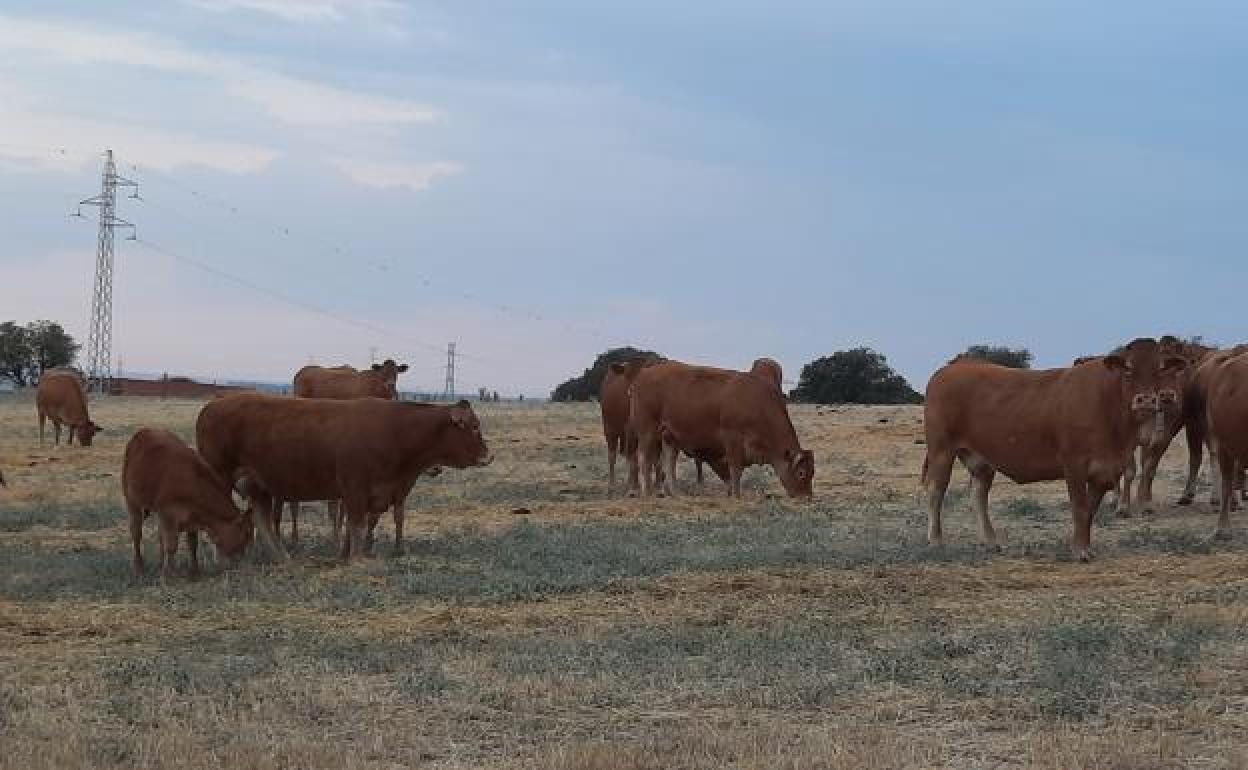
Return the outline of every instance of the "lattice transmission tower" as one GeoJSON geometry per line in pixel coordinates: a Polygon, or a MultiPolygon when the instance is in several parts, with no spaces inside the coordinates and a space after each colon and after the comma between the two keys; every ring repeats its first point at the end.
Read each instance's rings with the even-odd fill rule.
{"type": "Polygon", "coordinates": [[[449,342],[447,352],[446,376],[445,383],[445,395],[448,401],[453,400],[456,392],[455,375],[456,342],[449,342]]]}
{"type": "Polygon", "coordinates": [[[138,198],[138,184],[117,174],[112,150],[107,150],[104,155],[105,159],[100,194],[80,202],[76,216],[82,216],[81,206],[88,205],[100,207],[96,263],[87,350],[87,375],[91,391],[107,392],[112,379],[112,324],[113,318],[112,295],[114,260],[114,230],[118,228],[130,228],[129,240],[137,240],[134,224],[116,216],[116,195],[118,186],[134,188],[130,198],[138,198]]]}

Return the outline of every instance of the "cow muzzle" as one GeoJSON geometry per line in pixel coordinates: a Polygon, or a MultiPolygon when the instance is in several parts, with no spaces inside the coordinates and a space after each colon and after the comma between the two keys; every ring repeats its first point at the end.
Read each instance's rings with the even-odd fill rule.
{"type": "Polygon", "coordinates": [[[1157,393],[1136,393],[1132,399],[1131,405],[1131,409],[1136,412],[1150,412],[1157,411],[1159,406],[1159,399],[1157,393]]]}

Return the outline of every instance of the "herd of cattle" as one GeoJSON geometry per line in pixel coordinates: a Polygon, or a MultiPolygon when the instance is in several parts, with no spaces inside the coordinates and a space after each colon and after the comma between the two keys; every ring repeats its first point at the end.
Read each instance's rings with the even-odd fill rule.
{"type": "MultiPolygon", "coordinates": [[[[143,428],[128,441],[123,462],[122,487],[134,545],[134,571],[143,574],[142,530],[145,517],[157,514],[163,575],[170,572],[182,533],[190,546],[192,574],[198,572],[198,536],[202,530],[226,558],[237,558],[258,535],[277,556],[287,558],[280,539],[281,511],[289,503],[295,541],[299,503],[323,500],[329,504],[336,542],[345,561],[371,550],[378,519],[389,509],[394,519],[396,553],[402,549],[405,502],[418,478],[449,468],[480,467],[493,461],[470,403],[437,405],[397,401],[397,378],[407,367],[388,360],[369,369],[304,367],[294,377],[294,398],[245,393],[220,397],[203,406],[196,423],[196,450],[169,431],[143,428]],[[235,503],[235,492],[247,502],[245,510],[235,503]]],[[[1137,339],[1107,355],[1079,358],[1070,367],[1038,371],[1009,368],[961,355],[932,375],[923,408],[927,450],[920,475],[929,514],[928,541],[942,543],[941,510],[955,460],[969,471],[982,540],[998,542],[988,511],[988,493],[998,472],[1019,483],[1065,479],[1073,515],[1072,547],[1077,558],[1088,560],[1092,521],[1105,495],[1117,486],[1119,515],[1152,511],[1152,482],[1162,455],[1179,429],[1186,429],[1190,457],[1187,482],[1179,504],[1190,503],[1205,446],[1213,459],[1214,503],[1221,506],[1216,535],[1227,536],[1248,447],[1248,346],[1219,350],[1169,337],[1137,339]]],[[[601,387],[600,404],[608,454],[608,489],[614,491],[618,455],[628,458],[628,493],[651,498],[658,488],[673,496],[677,459],[682,453],[696,461],[699,487],[704,463],[725,483],[727,494],[740,496],[744,468],[769,464],[790,497],[810,498],[815,470],[813,451],[802,448],[788,412],[779,364],[764,357],[745,373],[654,358],[610,365],[601,387]]],[[[84,382],[73,370],[51,370],[41,378],[36,397],[41,443],[47,419],[52,421],[58,444],[63,426],[86,447],[100,428],[90,420],[84,382]]]]}

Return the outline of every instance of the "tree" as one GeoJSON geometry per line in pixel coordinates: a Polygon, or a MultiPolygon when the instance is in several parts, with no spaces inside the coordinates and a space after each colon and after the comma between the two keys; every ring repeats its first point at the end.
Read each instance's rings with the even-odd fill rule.
{"type": "Polygon", "coordinates": [[[46,320],[40,320],[27,325],[27,332],[31,341],[32,355],[32,367],[40,374],[49,369],[70,366],[74,361],[80,347],[60,324],[46,320]]]}
{"type": "Polygon", "coordinates": [[[1014,349],[1004,346],[997,346],[984,344],[970,345],[963,355],[967,357],[986,360],[1006,367],[1022,369],[1029,369],[1033,360],[1032,353],[1025,348],[1014,349]]]}
{"type": "Polygon", "coordinates": [[[837,352],[809,363],[803,367],[798,385],[791,393],[792,400],[799,402],[827,404],[837,403],[886,404],[920,403],[922,398],[901,375],[894,372],[888,364],[885,356],[867,347],[837,352]]]}
{"type": "Polygon", "coordinates": [[[61,325],[51,321],[41,320],[21,326],[12,321],[0,323],[0,376],[8,378],[18,385],[23,386],[36,383],[44,370],[67,366],[74,362],[79,346],[64,330],[61,325]]]}
{"type": "Polygon", "coordinates": [[[607,369],[612,363],[636,360],[659,360],[663,357],[657,353],[628,346],[607,350],[598,356],[591,367],[585,370],[581,376],[573,378],[559,385],[552,393],[551,400],[557,402],[588,401],[598,397],[607,369]]]}
{"type": "Polygon", "coordinates": [[[0,322],[0,376],[7,378],[19,386],[25,386],[31,358],[31,345],[26,330],[13,321],[0,322]]]}

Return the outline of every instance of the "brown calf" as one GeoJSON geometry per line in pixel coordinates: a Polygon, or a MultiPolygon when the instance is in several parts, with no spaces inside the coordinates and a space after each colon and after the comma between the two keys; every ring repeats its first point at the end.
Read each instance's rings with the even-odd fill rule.
{"type": "Polygon", "coordinates": [[[251,541],[254,526],[250,512],[240,513],[233,501],[228,485],[195,451],[170,431],[145,428],[135,433],[126,446],[122,471],[122,488],[134,547],[133,568],[136,576],[143,576],[142,535],[144,518],[153,513],[157,514],[161,547],[160,570],[164,577],[171,574],[180,534],[185,533],[190,553],[191,575],[199,575],[198,543],[199,531],[204,530],[223,556],[235,560],[251,541]]]}

